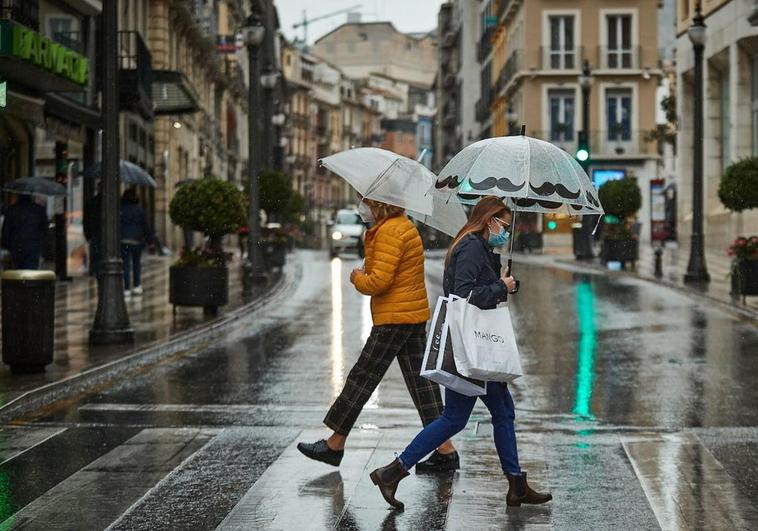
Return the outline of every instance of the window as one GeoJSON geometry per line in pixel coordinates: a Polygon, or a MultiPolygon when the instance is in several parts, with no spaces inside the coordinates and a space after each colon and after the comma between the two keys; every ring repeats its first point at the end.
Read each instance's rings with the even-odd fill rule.
{"type": "Polygon", "coordinates": [[[574,69],[576,64],[575,57],[574,16],[549,16],[550,37],[549,52],[549,65],[551,69],[574,69]]]}
{"type": "Polygon", "coordinates": [[[548,93],[550,136],[550,141],[572,141],[574,138],[575,95],[573,90],[550,90],[548,93]]]}
{"type": "Polygon", "coordinates": [[[608,15],[606,19],[607,23],[607,36],[606,67],[614,69],[627,69],[635,67],[632,40],[632,15],[608,15]]]}
{"type": "Polygon", "coordinates": [[[631,118],[632,94],[630,89],[620,89],[616,90],[608,90],[606,94],[607,137],[609,141],[627,141],[631,140],[631,118]]]}

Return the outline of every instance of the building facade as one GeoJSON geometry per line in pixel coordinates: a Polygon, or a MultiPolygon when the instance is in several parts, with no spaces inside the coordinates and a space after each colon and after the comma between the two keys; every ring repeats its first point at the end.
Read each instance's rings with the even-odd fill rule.
{"type": "MultiPolygon", "coordinates": [[[[582,130],[583,95],[579,79],[584,61],[590,65],[593,80],[589,97],[589,137],[591,156],[590,174],[599,186],[606,178],[616,178],[622,175],[636,177],[643,194],[643,206],[638,216],[642,224],[640,235],[641,241],[650,240],[650,181],[658,182],[660,157],[657,144],[649,136],[656,127],[657,89],[663,74],[659,63],[657,41],[658,2],[651,0],[632,0],[623,4],[610,0],[536,0],[527,2],[499,0],[489,0],[481,4],[479,54],[481,65],[481,91],[476,110],[481,126],[481,137],[514,133],[525,123],[527,135],[552,142],[573,155],[577,148],[578,132],[582,130]]],[[[557,217],[557,230],[569,232],[571,220],[567,215],[557,217]]]]}
{"type": "MultiPolygon", "coordinates": [[[[722,253],[738,235],[755,234],[758,228],[758,211],[754,210],[737,213],[728,212],[720,202],[717,192],[721,177],[729,164],[742,158],[758,156],[758,26],[751,25],[751,17],[755,12],[755,3],[751,0],[707,0],[701,3],[706,26],[706,38],[704,62],[704,148],[704,228],[706,247],[722,253]]],[[[676,80],[677,108],[679,130],[677,146],[678,202],[678,226],[681,241],[687,242],[691,233],[693,181],[693,81],[694,53],[687,31],[695,12],[696,3],[692,1],[680,1],[677,13],[676,80]]]]}

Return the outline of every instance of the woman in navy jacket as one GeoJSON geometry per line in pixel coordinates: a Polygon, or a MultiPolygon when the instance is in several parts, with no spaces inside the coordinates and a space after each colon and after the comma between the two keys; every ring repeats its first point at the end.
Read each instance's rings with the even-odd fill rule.
{"type": "MultiPolygon", "coordinates": [[[[508,271],[502,272],[500,261],[492,249],[508,243],[512,213],[499,197],[488,196],[481,199],[472,212],[469,220],[455,238],[448,251],[442,287],[446,295],[452,294],[462,297],[470,297],[469,302],[482,309],[493,309],[511,293],[516,293],[517,284],[508,271]]],[[[372,472],[371,479],[379,487],[384,499],[394,507],[402,509],[404,505],[394,497],[400,480],[409,475],[409,470],[444,441],[465,428],[477,399],[446,388],[444,409],[441,417],[424,428],[393,462],[372,472]]],[[[486,395],[480,397],[492,414],[495,442],[502,469],[510,483],[505,503],[510,506],[546,503],[552,499],[551,495],[536,492],[529,487],[525,474],[519,465],[514,424],[515,417],[514,404],[506,383],[488,381],[486,395]]]]}

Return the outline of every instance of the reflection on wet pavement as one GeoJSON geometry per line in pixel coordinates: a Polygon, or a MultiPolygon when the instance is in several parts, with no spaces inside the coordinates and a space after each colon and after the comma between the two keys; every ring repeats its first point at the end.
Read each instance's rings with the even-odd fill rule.
{"type": "MultiPolygon", "coordinates": [[[[552,491],[555,500],[548,505],[505,510],[507,482],[499,468],[487,409],[477,405],[467,428],[455,438],[463,469],[449,476],[412,475],[402,481],[397,497],[407,503],[403,514],[390,510],[368,478],[369,471],[392,460],[421,428],[398,367],[394,363],[359,419],[339,470],[305,459],[295,448],[296,442],[324,437],[323,416],[357,357],[371,327],[369,300],[355,292],[347,276],[360,262],[304,252],[303,280],[280,303],[255,316],[255,331],[240,329],[222,343],[178,356],[141,373],[131,373],[111,387],[37,415],[33,424],[0,428],[0,485],[3,516],[29,523],[30,528],[57,528],[50,503],[67,503],[75,496],[89,497],[97,484],[97,495],[84,505],[93,526],[114,522],[116,529],[207,529],[219,526],[230,529],[739,529],[758,529],[758,519],[750,501],[758,496],[758,389],[758,332],[754,324],[639,280],[528,265],[517,269],[523,288],[510,304],[526,375],[511,385],[517,408],[517,432],[521,461],[535,487],[552,491]]],[[[426,262],[431,299],[440,294],[441,259],[426,262]]]]}

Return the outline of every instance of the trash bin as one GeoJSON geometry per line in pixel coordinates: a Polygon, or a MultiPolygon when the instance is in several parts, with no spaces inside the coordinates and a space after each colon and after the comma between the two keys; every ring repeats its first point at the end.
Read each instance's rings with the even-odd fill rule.
{"type": "Polygon", "coordinates": [[[54,347],[55,273],[51,271],[21,270],[7,270],[1,275],[2,289],[2,358],[4,363],[10,365],[12,372],[17,374],[43,372],[46,365],[52,363],[54,347]]]}

